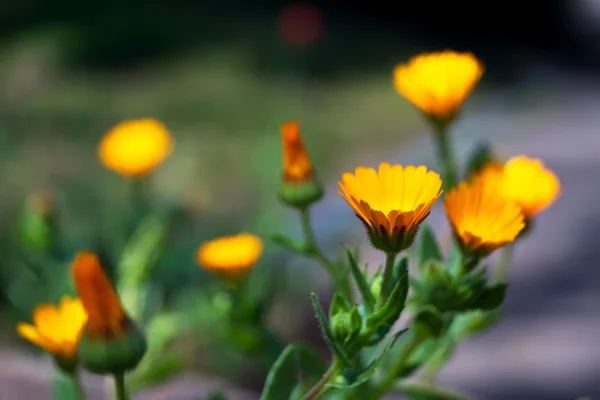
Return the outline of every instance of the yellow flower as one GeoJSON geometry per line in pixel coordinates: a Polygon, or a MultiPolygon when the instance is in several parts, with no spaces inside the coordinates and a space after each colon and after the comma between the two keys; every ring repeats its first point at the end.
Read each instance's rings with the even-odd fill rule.
{"type": "Polygon", "coordinates": [[[262,252],[263,246],[261,239],[254,235],[247,233],[241,233],[236,235],[223,237],[215,239],[203,244],[199,249],[197,253],[197,262],[205,269],[222,277],[230,279],[238,279],[244,277],[256,263],[262,252]]]}
{"type": "Polygon", "coordinates": [[[463,102],[470,93],[483,74],[483,65],[472,53],[459,53],[447,50],[442,52],[426,53],[415,56],[405,64],[399,64],[394,70],[394,82],[397,92],[429,116],[444,121],[451,120],[459,110],[463,102]]]}
{"type": "Polygon", "coordinates": [[[154,119],[125,120],[111,129],[102,139],[98,148],[98,154],[101,161],[107,168],[127,177],[139,177],[148,174],[164,161],[171,153],[174,145],[171,135],[165,126],[160,122],[154,119]]]}
{"type": "Polygon", "coordinates": [[[80,337],[87,319],[87,315],[81,301],[64,295],[57,308],[54,304],[44,304],[37,306],[33,313],[33,324],[21,323],[17,324],[17,331],[19,335],[47,351],[59,360],[59,362],[76,364],[77,358],[77,348],[80,337]]]}
{"type": "Polygon", "coordinates": [[[411,165],[404,168],[400,165],[391,165],[387,163],[381,163],[378,172],[374,169],[361,166],[357,167],[354,174],[347,172],[342,175],[342,181],[337,183],[341,190],[337,193],[350,205],[367,228],[371,241],[376,248],[388,252],[399,252],[409,247],[412,243],[420,224],[429,214],[431,208],[442,192],[441,188],[442,182],[438,173],[427,170],[425,166],[416,167],[411,165]]]}
{"type": "Polygon", "coordinates": [[[128,328],[130,321],[123,308],[120,300],[111,282],[102,267],[99,260],[95,254],[81,251],[76,257],[71,267],[76,290],[88,315],[88,319],[85,330],[87,335],[92,339],[108,339],[121,336],[128,328]]]}
{"type": "Polygon", "coordinates": [[[553,204],[560,192],[560,182],[557,176],[550,170],[546,168],[541,160],[537,159],[533,159],[520,155],[512,158],[507,161],[504,166],[501,190],[502,195],[518,204],[521,208],[526,219],[530,219],[536,216],[540,212],[553,204]]]}
{"type": "Polygon", "coordinates": [[[307,152],[299,129],[299,125],[297,121],[291,121],[280,125],[283,145],[283,180],[289,182],[305,182],[313,178],[313,168],[307,152]]]}
{"type": "Polygon", "coordinates": [[[525,226],[523,215],[519,206],[500,195],[495,181],[487,181],[483,179],[475,179],[471,183],[461,182],[457,188],[452,188],[445,198],[444,206],[448,218],[453,228],[455,235],[459,240],[464,249],[474,256],[481,257],[506,244],[513,241],[525,226]]]}

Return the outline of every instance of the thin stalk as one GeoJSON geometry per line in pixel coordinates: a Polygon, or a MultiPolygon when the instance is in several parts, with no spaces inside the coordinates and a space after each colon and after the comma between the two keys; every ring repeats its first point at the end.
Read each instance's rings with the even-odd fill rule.
{"type": "Polygon", "coordinates": [[[125,385],[125,377],[124,373],[115,373],[114,376],[114,380],[116,399],[119,400],[130,400],[130,398],[127,392],[125,385]]]}
{"type": "Polygon", "coordinates": [[[301,221],[302,229],[304,237],[307,254],[315,258],[324,268],[328,273],[337,289],[351,302],[353,298],[353,294],[349,280],[349,274],[339,274],[337,266],[328,259],[318,245],[310,219],[309,207],[300,208],[301,221]]]}
{"type": "Polygon", "coordinates": [[[86,396],[83,387],[80,374],[76,371],[69,375],[72,382],[75,393],[75,395],[77,400],[85,400],[86,396]]]}
{"type": "Polygon", "coordinates": [[[451,144],[451,140],[450,133],[447,128],[447,124],[436,123],[435,140],[437,155],[441,164],[443,180],[443,187],[446,194],[452,187],[456,186],[458,177],[458,170],[455,156],[451,144]]]}
{"type": "Polygon", "coordinates": [[[492,279],[492,283],[500,283],[506,280],[508,270],[512,260],[514,249],[514,242],[506,245],[502,250],[500,254],[500,258],[496,266],[494,274],[492,279]]]}
{"type": "Polygon", "coordinates": [[[386,262],[385,266],[383,279],[378,301],[377,302],[377,308],[381,307],[386,301],[392,289],[392,285],[394,268],[395,261],[398,253],[393,253],[389,252],[391,253],[386,253],[386,262]]]}
{"type": "Polygon", "coordinates": [[[334,358],[329,368],[322,377],[301,400],[318,400],[331,389],[325,386],[330,380],[336,376],[340,367],[340,363],[334,358]]]}
{"type": "Polygon", "coordinates": [[[388,372],[379,385],[377,385],[373,399],[375,400],[379,399],[387,393],[391,389],[394,387],[398,376],[401,372],[410,357],[416,348],[422,343],[423,339],[421,336],[414,335],[410,342],[406,346],[398,357],[395,363],[388,372]]]}

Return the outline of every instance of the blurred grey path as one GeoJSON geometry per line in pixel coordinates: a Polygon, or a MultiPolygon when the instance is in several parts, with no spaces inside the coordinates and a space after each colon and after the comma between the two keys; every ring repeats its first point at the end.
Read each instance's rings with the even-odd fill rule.
{"type": "MultiPolygon", "coordinates": [[[[517,247],[509,277],[510,287],[503,319],[499,325],[464,344],[441,375],[441,382],[448,386],[471,394],[480,399],[501,400],[564,400],[582,397],[600,398],[600,232],[600,82],[558,81],[546,87],[541,85],[507,92],[482,104],[476,110],[468,107],[453,132],[458,156],[463,161],[475,142],[490,139],[501,156],[524,154],[541,158],[561,179],[562,195],[555,205],[541,214],[537,220],[535,231],[517,247]]],[[[327,216],[326,220],[315,218],[317,232],[335,228],[353,244],[361,242],[362,226],[340,199],[331,193],[320,211],[327,216]],[[348,231],[357,232],[356,236],[348,238],[348,231]]],[[[415,147],[368,159],[354,159],[340,170],[339,174],[360,164],[376,166],[380,161],[434,165],[430,140],[426,133],[420,133],[424,137],[415,147]]],[[[437,204],[428,221],[438,230],[448,228],[441,204],[437,204]]],[[[372,265],[381,264],[381,255],[366,246],[365,261],[372,265]]],[[[335,180],[327,186],[334,188],[335,180]]]]}

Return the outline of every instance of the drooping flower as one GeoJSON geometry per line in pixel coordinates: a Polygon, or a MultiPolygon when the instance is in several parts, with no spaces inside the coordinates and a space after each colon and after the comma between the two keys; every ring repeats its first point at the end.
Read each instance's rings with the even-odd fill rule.
{"type": "Polygon", "coordinates": [[[108,168],[125,177],[141,177],[151,172],[163,162],[170,154],[174,146],[173,140],[170,133],[162,123],[154,119],[148,119],[126,120],[116,125],[103,137],[98,147],[98,155],[102,163],[108,168]]]}
{"type": "Polygon", "coordinates": [[[263,248],[263,244],[260,238],[254,235],[247,233],[242,233],[235,235],[221,237],[207,242],[200,246],[197,253],[197,263],[206,270],[227,279],[231,279],[235,280],[244,277],[254,267],[262,252],[263,248]]]}
{"type": "Polygon", "coordinates": [[[279,197],[285,202],[290,205],[300,207],[305,207],[318,200],[323,196],[323,189],[320,183],[314,175],[313,167],[301,136],[298,122],[292,121],[282,124],[280,128],[283,146],[283,164],[282,183],[280,187],[279,197]]]}
{"type": "Polygon", "coordinates": [[[471,53],[458,53],[454,51],[447,50],[442,52],[424,53],[411,58],[408,63],[399,64],[394,71],[394,82],[397,92],[427,115],[438,120],[447,121],[453,119],[466,99],[482,76],[484,68],[480,61],[471,53]]]}
{"type": "Polygon", "coordinates": [[[550,170],[546,168],[541,160],[529,158],[523,155],[510,158],[504,165],[501,189],[502,195],[518,204],[521,208],[526,219],[531,219],[554,203],[560,192],[560,182],[557,176],[550,170]]]}
{"type": "Polygon", "coordinates": [[[87,314],[79,298],[72,298],[68,296],[63,296],[58,306],[51,304],[44,304],[37,306],[33,312],[33,324],[21,323],[17,324],[17,332],[24,338],[42,348],[54,356],[59,365],[68,369],[74,368],[77,363],[77,349],[80,337],[87,319],[87,314]]]}
{"type": "Polygon", "coordinates": [[[455,234],[465,251],[476,257],[484,257],[496,249],[513,241],[525,226],[523,215],[519,206],[513,202],[500,195],[497,189],[496,182],[482,179],[476,179],[469,183],[464,181],[459,184],[458,188],[452,188],[445,198],[444,205],[447,216],[455,234]]]}
{"type": "Polygon", "coordinates": [[[80,252],[72,263],[72,274],[76,290],[88,315],[88,319],[79,344],[80,358],[84,366],[91,372],[102,374],[121,374],[136,367],[143,357],[147,349],[147,342],[144,334],[134,321],[126,314],[116,290],[106,274],[98,258],[95,254],[87,252],[80,252]]]}
{"type": "Polygon", "coordinates": [[[429,170],[424,166],[411,166],[391,165],[387,163],[381,163],[377,172],[374,168],[358,166],[354,173],[347,172],[342,175],[342,179],[338,184],[341,190],[337,193],[350,205],[367,228],[371,241],[375,247],[386,252],[399,252],[409,247],[412,243],[420,224],[429,214],[431,208],[442,192],[441,188],[442,182],[438,173],[429,170]]]}

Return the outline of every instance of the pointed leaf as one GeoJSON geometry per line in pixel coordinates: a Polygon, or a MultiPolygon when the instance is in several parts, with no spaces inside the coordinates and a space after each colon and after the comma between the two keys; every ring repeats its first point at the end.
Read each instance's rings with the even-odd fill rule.
{"type": "Polygon", "coordinates": [[[493,310],[499,308],[503,304],[506,294],[508,288],[508,284],[503,283],[484,289],[480,296],[476,299],[472,307],[484,310],[493,310]]]}
{"type": "Polygon", "coordinates": [[[320,304],[320,302],[316,293],[311,293],[310,296],[311,301],[316,314],[317,319],[327,342],[335,356],[343,363],[348,366],[352,365],[351,361],[342,349],[336,342],[332,331],[325,314],[320,304]]]}
{"type": "Polygon", "coordinates": [[[418,265],[421,269],[427,262],[432,260],[437,261],[442,261],[442,256],[437,243],[436,238],[433,231],[430,226],[425,224],[425,225],[421,227],[420,238],[417,247],[417,255],[418,265]]]}
{"type": "Polygon", "coordinates": [[[426,384],[413,381],[411,382],[401,382],[398,389],[402,392],[409,396],[410,399],[415,400],[472,400],[472,398],[470,397],[426,384]]]}
{"type": "Polygon", "coordinates": [[[349,249],[344,245],[343,246],[346,252],[350,269],[356,283],[358,289],[361,294],[366,313],[370,313],[373,309],[375,305],[375,298],[364,275],[357,264],[355,259],[349,249]]]}
{"type": "Polygon", "coordinates": [[[417,335],[424,337],[438,337],[443,331],[444,323],[442,314],[433,306],[424,306],[417,314],[413,322],[413,329],[417,335]]]}
{"type": "Polygon", "coordinates": [[[367,318],[366,322],[367,328],[379,327],[383,325],[391,326],[398,318],[404,308],[408,291],[408,273],[406,272],[396,284],[390,296],[381,308],[375,311],[367,318]]]}
{"type": "Polygon", "coordinates": [[[360,385],[370,379],[378,370],[386,356],[393,347],[399,337],[407,331],[407,328],[398,332],[392,336],[379,356],[375,359],[362,371],[357,373],[351,370],[345,370],[343,374],[339,376],[331,382],[325,386],[338,388],[342,389],[347,388],[352,388],[360,385]]]}
{"type": "Polygon", "coordinates": [[[455,240],[453,240],[450,247],[447,266],[449,272],[452,276],[456,276],[460,270],[463,259],[462,253],[455,240]]]}
{"type": "Polygon", "coordinates": [[[298,378],[300,378],[300,383],[304,383],[304,379],[308,379],[312,382],[318,380],[326,370],[326,365],[315,350],[305,346],[294,344],[290,344],[282,353],[272,366],[266,380],[264,388],[260,400],[278,400],[290,398],[298,384],[298,378]]]}
{"type": "Polygon", "coordinates": [[[270,235],[271,240],[272,240],[279,245],[293,252],[303,254],[307,254],[306,247],[304,244],[294,240],[282,234],[276,234],[278,233],[270,235]]]}

